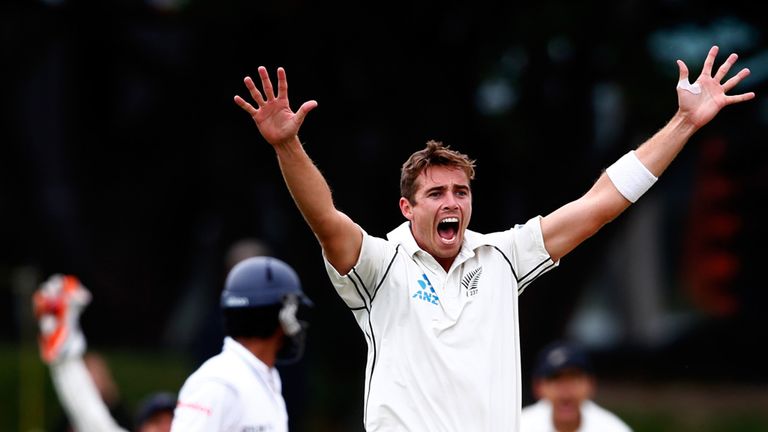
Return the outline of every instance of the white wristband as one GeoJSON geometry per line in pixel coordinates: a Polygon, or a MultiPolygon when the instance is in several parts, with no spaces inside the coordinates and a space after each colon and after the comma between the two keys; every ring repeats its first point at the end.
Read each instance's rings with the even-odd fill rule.
{"type": "Polygon", "coordinates": [[[642,163],[637,157],[634,149],[623,156],[606,169],[606,173],[615,186],[622,195],[632,203],[636,202],[657,180],[657,177],[652,174],[642,163]]]}

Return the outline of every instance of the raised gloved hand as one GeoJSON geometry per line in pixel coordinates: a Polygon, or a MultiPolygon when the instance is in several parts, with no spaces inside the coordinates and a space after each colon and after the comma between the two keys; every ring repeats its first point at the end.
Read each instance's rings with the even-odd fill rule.
{"type": "Polygon", "coordinates": [[[70,275],[55,274],[40,285],[33,297],[33,309],[39,325],[39,335],[38,339],[41,357],[44,362],[49,364],[63,359],[82,355],[86,347],[86,341],[79,324],[79,317],[84,308],[88,305],[91,299],[91,294],[81,283],[77,277],[70,275]]]}

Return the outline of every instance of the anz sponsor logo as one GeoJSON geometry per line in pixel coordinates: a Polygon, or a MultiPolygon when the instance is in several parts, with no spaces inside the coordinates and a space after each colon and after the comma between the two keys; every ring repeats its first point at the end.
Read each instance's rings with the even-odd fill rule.
{"type": "Polygon", "coordinates": [[[417,281],[420,288],[412,296],[412,298],[417,298],[432,304],[437,305],[439,304],[439,298],[434,288],[429,280],[425,274],[423,274],[421,279],[417,281]]]}
{"type": "Polygon", "coordinates": [[[482,266],[481,266],[465,274],[461,282],[462,286],[465,288],[465,294],[468,298],[474,296],[478,294],[478,286],[480,277],[482,273],[482,266]]]}

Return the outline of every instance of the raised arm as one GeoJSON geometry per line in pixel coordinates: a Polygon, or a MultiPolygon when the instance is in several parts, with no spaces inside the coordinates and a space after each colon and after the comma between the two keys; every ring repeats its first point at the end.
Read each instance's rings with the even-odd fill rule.
{"type": "Polygon", "coordinates": [[[265,67],[259,67],[258,71],[264,92],[263,96],[250,77],[243,79],[257,107],[238,96],[234,96],[235,103],[248,113],[256,124],[259,131],[264,138],[275,150],[283,177],[295,203],[318,240],[327,259],[341,275],[348,273],[357,261],[362,243],[362,231],[349,217],[335,208],[330,188],[324,177],[305,151],[298,135],[298,131],[308,112],[318,106],[314,100],[304,102],[295,114],[290,107],[288,97],[288,88],[285,69],[277,68],[278,90],[276,95],[265,67]]]}
{"type": "Polygon", "coordinates": [[[86,342],[79,325],[79,314],[90,303],[91,295],[75,276],[55,274],[46,280],[36,292],[33,298],[33,307],[39,326],[39,347],[42,360],[49,366],[55,391],[68,418],[75,430],[84,431],[125,432],[110,415],[109,411],[84,363],[82,355],[86,347],[86,342]]]}
{"type": "Polygon", "coordinates": [[[679,109],[667,124],[653,136],[634,151],[629,153],[600,176],[594,185],[584,196],[563,206],[543,218],[541,223],[545,246],[553,260],[558,260],[595,233],[604,225],[618,216],[634,202],[667,168],[695,132],[708,123],[727,105],[743,102],[754,98],[755,94],[751,92],[735,95],[726,95],[751,72],[745,68],[726,81],[721,83],[737,59],[737,54],[731,54],[712,77],[712,70],[719,47],[713,46],[709,51],[698,79],[691,85],[688,79],[689,71],[684,62],[678,59],[679,79],[677,87],[679,109]]]}

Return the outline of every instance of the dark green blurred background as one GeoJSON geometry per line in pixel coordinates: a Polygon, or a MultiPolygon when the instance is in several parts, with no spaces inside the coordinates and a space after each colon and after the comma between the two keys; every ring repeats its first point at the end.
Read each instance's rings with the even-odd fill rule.
{"type": "Polygon", "coordinates": [[[1,104],[0,129],[0,431],[48,430],[62,415],[36,351],[29,295],[38,283],[56,271],[77,274],[95,297],[81,320],[91,348],[105,354],[128,408],[152,390],[177,390],[186,375],[221,347],[216,305],[230,250],[241,239],[257,239],[298,269],[308,293],[316,303],[306,358],[281,372],[295,431],[361,431],[365,342],[355,322],[326,279],[319,248],[285,188],[272,151],[231,97],[245,92],[241,79],[261,66],[287,68],[293,108],[311,98],[319,102],[302,127],[301,138],[333,188],[337,205],[371,233],[383,236],[402,220],[397,206],[399,167],[409,154],[435,138],[478,159],[472,230],[500,230],[553,210],[587,190],[603,168],[658,130],[676,110],[677,58],[686,61],[694,79],[711,45],[720,45],[719,65],[731,51],[741,54],[734,71],[748,66],[753,74],[732,92],[756,91],[757,100],[729,108],[698,133],[653,189],[635,206],[563,260],[559,268],[540,279],[520,297],[525,400],[530,403],[529,374],[534,352],[552,339],[568,335],[591,348],[602,384],[597,401],[621,414],[636,431],[768,431],[768,359],[762,344],[768,323],[766,289],[762,273],[768,179],[767,19],[760,2],[725,2],[715,5],[683,0],[592,2],[383,2],[346,6],[298,1],[121,0],[117,1],[7,0],[0,4],[1,104]]]}

